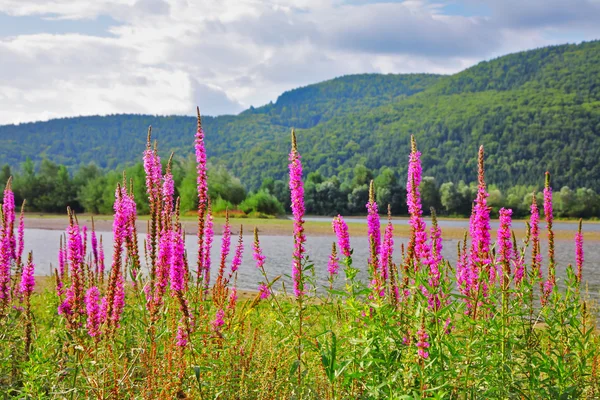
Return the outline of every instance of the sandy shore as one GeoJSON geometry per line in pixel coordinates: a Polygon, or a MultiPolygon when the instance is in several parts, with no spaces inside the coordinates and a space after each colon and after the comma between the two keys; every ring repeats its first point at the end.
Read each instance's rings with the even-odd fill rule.
{"type": "MultiPolygon", "coordinates": [[[[253,218],[232,218],[230,221],[233,235],[238,234],[241,225],[245,233],[251,233],[256,227],[261,235],[278,236],[287,236],[292,234],[293,230],[292,220],[284,218],[265,219],[253,218]]],[[[30,213],[25,216],[25,228],[32,229],[65,230],[68,224],[68,216],[46,215],[30,213]]],[[[307,235],[318,236],[332,236],[333,234],[330,221],[305,221],[305,231],[307,235]]],[[[354,220],[350,217],[346,219],[351,236],[367,236],[367,224],[354,220]]],[[[93,216],[95,229],[99,232],[112,232],[112,216],[93,216]]],[[[183,228],[187,235],[195,235],[197,231],[197,221],[195,217],[186,216],[181,219],[183,228]]],[[[394,233],[396,237],[410,237],[410,227],[406,218],[394,218],[398,220],[407,222],[394,225],[394,233]]],[[[443,227],[443,237],[447,239],[460,239],[464,238],[465,228],[443,227]]],[[[575,230],[561,230],[555,229],[555,236],[557,240],[574,240],[575,230]]],[[[136,225],[139,233],[146,233],[148,229],[148,216],[141,216],[136,225]]],[[[600,231],[586,231],[584,222],[584,234],[585,240],[600,241],[600,231]]],[[[90,229],[92,225],[92,215],[83,214],[78,216],[79,225],[85,225],[90,229]]],[[[217,216],[214,220],[215,235],[221,234],[225,219],[217,216]]],[[[515,234],[519,240],[525,235],[524,229],[515,229],[515,234]]],[[[546,238],[543,221],[540,226],[543,238],[546,238]]],[[[383,231],[386,218],[382,218],[382,229],[383,231]]]]}

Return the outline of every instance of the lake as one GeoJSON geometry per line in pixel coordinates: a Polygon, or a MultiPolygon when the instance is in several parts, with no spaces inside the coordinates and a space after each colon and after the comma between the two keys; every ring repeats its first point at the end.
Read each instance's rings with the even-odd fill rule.
{"type": "MultiPolygon", "coordinates": [[[[36,275],[48,275],[52,273],[51,266],[56,267],[58,258],[58,243],[63,231],[36,229],[25,229],[25,251],[33,250],[36,267],[36,275]]],[[[270,279],[281,274],[288,288],[290,280],[286,275],[290,275],[293,241],[291,236],[261,236],[260,240],[266,260],[265,267],[270,279]]],[[[327,281],[327,263],[331,248],[331,243],[335,240],[335,236],[308,236],[306,246],[308,255],[314,263],[318,282],[324,286],[327,281]]],[[[262,279],[260,272],[256,269],[252,254],[253,235],[244,235],[244,246],[243,261],[238,273],[238,288],[246,290],[255,290],[262,279]]],[[[584,246],[585,258],[583,278],[589,286],[591,296],[597,300],[600,287],[600,270],[597,266],[600,256],[600,247],[598,242],[586,242],[584,246]]],[[[556,249],[557,275],[560,285],[565,275],[565,269],[568,264],[574,264],[574,241],[558,240],[555,244],[556,249]]],[[[351,238],[351,245],[354,249],[354,266],[361,269],[361,278],[366,281],[366,261],[368,257],[368,244],[365,236],[351,238]]],[[[445,240],[443,244],[443,256],[454,265],[457,257],[457,240],[445,240]]],[[[194,272],[197,258],[197,245],[195,236],[189,235],[185,239],[191,268],[194,272]]],[[[212,266],[212,277],[214,280],[220,257],[220,236],[216,234],[211,252],[212,266]]],[[[106,265],[108,270],[112,257],[112,232],[96,232],[103,237],[106,265]]],[[[400,255],[400,243],[407,244],[408,239],[395,237],[394,259],[398,262],[400,255]]],[[[229,261],[230,263],[237,241],[237,237],[233,235],[229,261]]],[[[542,241],[542,254],[546,255],[547,247],[545,241],[542,241]]],[[[140,234],[140,249],[143,249],[143,241],[146,235],[140,234]]],[[[281,288],[280,283],[276,283],[276,288],[281,288]]],[[[491,238],[495,238],[494,231],[491,238]]]]}

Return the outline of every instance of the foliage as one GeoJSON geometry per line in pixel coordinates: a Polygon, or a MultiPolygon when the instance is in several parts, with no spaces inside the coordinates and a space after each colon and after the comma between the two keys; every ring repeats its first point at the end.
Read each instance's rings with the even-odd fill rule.
{"type": "MultiPolygon", "coordinates": [[[[20,254],[15,256],[14,211],[10,181],[5,190],[0,240],[0,390],[7,396],[17,398],[234,398],[417,399],[596,398],[600,393],[600,336],[595,325],[595,311],[587,300],[581,282],[582,253],[576,253],[576,272],[569,265],[565,282],[553,283],[554,257],[552,244],[548,251],[549,267],[539,271],[528,262],[529,248],[538,249],[539,232],[532,230],[521,244],[510,239],[510,212],[504,210],[496,244],[482,244],[481,237],[490,235],[488,220],[468,231],[460,247],[463,256],[455,266],[440,257],[441,238],[434,218],[429,236],[420,218],[421,199],[415,186],[408,195],[413,230],[407,250],[399,257],[384,252],[386,242],[393,253],[393,225],[389,224],[381,250],[371,245],[371,262],[355,259],[343,232],[336,230],[340,252],[332,251],[329,285],[320,288],[314,272],[327,266],[314,264],[308,256],[299,259],[303,293],[293,298],[268,271],[256,231],[253,254],[263,278],[257,295],[238,301],[237,270],[243,254],[243,235],[239,239],[231,265],[226,262],[230,242],[224,239],[215,281],[210,292],[202,279],[203,261],[195,269],[186,252],[177,208],[173,208],[173,193],[153,191],[169,177],[148,168],[146,202],[152,214],[145,246],[138,248],[134,199],[139,200],[136,186],[121,186],[117,180],[113,260],[107,275],[95,241],[83,243],[81,228],[72,214],[53,283],[31,296],[13,295],[25,275],[20,254]],[[468,292],[462,274],[467,258],[476,275],[469,275],[468,292]],[[144,252],[150,274],[140,274],[140,252],[144,252]],[[358,279],[359,271],[369,275],[366,283],[358,279]]],[[[477,198],[480,212],[487,213],[482,150],[477,198]]],[[[565,204],[588,192],[564,190],[557,193],[565,204]]],[[[310,174],[307,182],[317,187],[327,182],[320,174],[310,174]]],[[[267,199],[274,203],[273,195],[261,190],[248,199],[267,199]]],[[[446,190],[466,194],[467,185],[445,185],[446,190]]],[[[357,178],[355,202],[362,198],[363,179],[357,178]]],[[[411,183],[421,180],[415,177],[416,150],[413,146],[411,183]]],[[[212,233],[201,229],[200,250],[212,233]]],[[[374,208],[375,192],[367,189],[367,203],[374,208]]],[[[547,210],[551,200],[548,182],[543,206],[547,210]]],[[[446,196],[429,200],[450,206],[446,196]]],[[[232,239],[227,219],[223,237],[232,239]]],[[[374,235],[380,233],[379,221],[375,220],[374,235]]],[[[274,190],[275,180],[263,185],[274,190]]],[[[388,171],[384,178],[393,181],[388,171]]]]}
{"type": "MultiPolygon", "coordinates": [[[[596,161],[600,156],[600,40],[576,45],[553,46],[514,54],[481,63],[460,73],[449,76],[419,75],[352,75],[282,93],[274,104],[248,110],[236,116],[204,117],[203,121],[210,162],[223,165],[250,190],[257,190],[265,179],[285,181],[286,170],[287,134],[291,126],[302,128],[297,132],[305,166],[325,177],[337,176],[341,184],[350,184],[353,171],[359,164],[375,172],[387,166],[400,177],[406,174],[405,160],[396,155],[408,153],[410,134],[430,150],[423,158],[424,175],[436,177],[437,182],[475,182],[475,165],[471,157],[482,143],[491,152],[490,162],[498,166],[487,179],[503,191],[517,185],[528,186],[537,184],[535,178],[548,170],[556,176],[556,185],[600,191],[600,167],[596,161]]],[[[45,157],[74,171],[82,163],[93,162],[103,169],[123,169],[123,164],[130,164],[144,148],[144,135],[137,134],[151,124],[157,139],[167,147],[158,149],[165,159],[171,151],[184,158],[190,153],[185,136],[180,133],[194,130],[194,119],[190,117],[129,115],[82,117],[0,127],[0,159],[14,168],[29,156],[37,166],[45,157]]]]}

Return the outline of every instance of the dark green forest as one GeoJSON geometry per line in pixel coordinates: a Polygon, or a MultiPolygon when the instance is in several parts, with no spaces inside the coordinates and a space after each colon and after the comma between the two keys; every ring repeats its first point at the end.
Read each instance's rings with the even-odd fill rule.
{"type": "MultiPolygon", "coordinates": [[[[492,203],[526,210],[532,191],[541,189],[545,170],[550,172],[563,216],[600,216],[596,192],[600,191],[600,69],[600,41],[548,47],[509,55],[485,62],[451,76],[423,74],[393,75],[368,74],[347,76],[285,92],[274,103],[247,110],[236,116],[203,117],[207,150],[213,170],[226,174],[240,185],[246,197],[268,194],[278,199],[284,209],[290,129],[295,126],[307,177],[307,210],[313,214],[363,213],[366,179],[372,177],[378,185],[378,201],[391,204],[397,215],[405,212],[403,201],[410,135],[414,135],[422,152],[423,171],[431,193],[428,203],[448,215],[466,214],[470,211],[472,182],[476,180],[476,156],[479,145],[484,144],[486,152],[487,180],[492,186],[492,203]]],[[[110,186],[125,168],[133,178],[141,171],[138,162],[145,147],[146,129],[150,124],[164,159],[174,150],[179,162],[181,189],[184,193],[188,156],[192,153],[195,118],[176,116],[113,115],[60,119],[43,122],[0,126],[0,163],[9,165],[16,184],[31,175],[73,181],[72,198],[84,209],[102,212],[107,206],[86,206],[81,187],[90,186],[87,172],[94,170],[95,177],[110,186]]],[[[216,193],[215,198],[241,205],[241,200],[216,193]]]]}

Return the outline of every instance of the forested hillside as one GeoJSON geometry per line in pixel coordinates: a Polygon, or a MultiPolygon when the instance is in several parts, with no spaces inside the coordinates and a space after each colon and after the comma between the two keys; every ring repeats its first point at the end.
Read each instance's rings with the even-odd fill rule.
{"type": "MultiPolygon", "coordinates": [[[[510,55],[482,63],[452,76],[418,74],[404,75],[362,75],[348,76],[286,92],[273,104],[250,109],[236,116],[204,117],[208,155],[214,164],[223,164],[250,189],[257,189],[265,178],[286,179],[290,126],[297,126],[300,149],[307,171],[319,171],[324,178],[336,175],[341,182],[349,182],[357,165],[363,164],[375,172],[389,166],[401,181],[406,171],[410,134],[415,135],[423,156],[424,175],[435,176],[438,185],[444,182],[474,181],[476,172],[476,152],[480,143],[486,147],[489,182],[503,188],[519,185],[542,185],[544,170],[553,173],[555,186],[585,187],[600,190],[600,41],[581,44],[548,47],[510,55]]],[[[173,150],[183,157],[191,153],[195,123],[193,117],[114,115],[102,117],[81,117],[18,125],[0,126],[0,163],[16,167],[28,157],[37,163],[46,158],[75,170],[76,166],[93,162],[102,168],[113,169],[138,161],[144,148],[147,126],[151,125],[164,155],[173,150]]]]}

